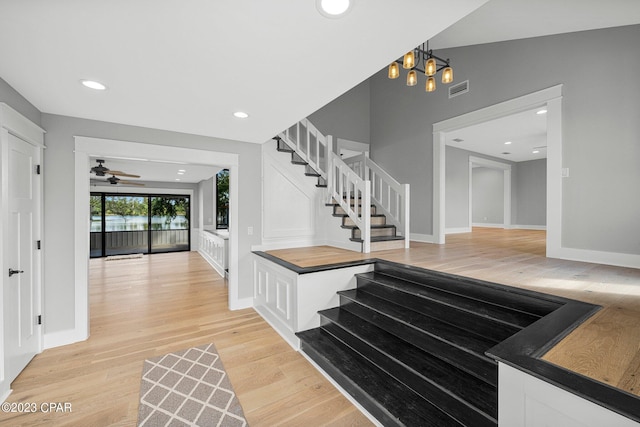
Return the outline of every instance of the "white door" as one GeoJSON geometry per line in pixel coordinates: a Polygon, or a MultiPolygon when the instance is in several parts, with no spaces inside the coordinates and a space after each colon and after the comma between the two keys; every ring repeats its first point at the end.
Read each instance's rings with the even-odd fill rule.
{"type": "Polygon", "coordinates": [[[41,326],[38,325],[39,305],[39,260],[36,253],[37,249],[36,238],[39,225],[38,207],[39,187],[36,172],[36,162],[39,152],[36,147],[10,134],[8,140],[8,172],[7,176],[8,192],[8,227],[7,232],[8,240],[5,246],[5,265],[8,269],[2,273],[6,275],[4,282],[4,311],[6,379],[11,383],[30,361],[40,350],[41,326]]]}

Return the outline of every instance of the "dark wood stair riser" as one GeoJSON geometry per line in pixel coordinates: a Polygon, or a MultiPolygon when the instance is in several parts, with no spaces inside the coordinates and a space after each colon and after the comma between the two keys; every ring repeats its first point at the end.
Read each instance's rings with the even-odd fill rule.
{"type": "Polygon", "coordinates": [[[485,382],[493,387],[497,387],[497,365],[493,360],[465,350],[424,332],[410,325],[405,324],[365,306],[354,303],[347,299],[341,299],[341,308],[371,324],[415,346],[421,350],[485,382]]]}
{"type": "Polygon", "coordinates": [[[338,308],[321,312],[323,329],[370,361],[379,368],[409,387],[411,390],[465,425],[484,426],[495,426],[497,414],[497,397],[496,388],[471,376],[449,364],[422,351],[417,348],[378,328],[365,322],[361,322],[360,318],[338,308]]]}
{"type": "Polygon", "coordinates": [[[462,427],[461,424],[416,394],[407,390],[405,386],[335,338],[320,329],[315,329],[297,334],[301,341],[301,349],[308,355],[366,409],[386,426],[462,427]]]}
{"type": "Polygon", "coordinates": [[[477,300],[529,314],[539,318],[546,315],[560,307],[559,303],[538,297],[524,295],[522,290],[515,294],[504,287],[492,283],[482,282],[475,279],[459,277],[452,277],[446,274],[433,271],[426,271],[422,269],[414,269],[409,266],[402,268],[390,263],[381,262],[376,264],[376,271],[385,274],[437,289],[443,290],[477,300]],[[479,287],[479,283],[488,285],[479,287]]]}
{"type": "Polygon", "coordinates": [[[491,340],[496,344],[500,342],[521,330],[521,328],[495,321],[495,320],[466,310],[462,310],[439,302],[418,297],[362,278],[358,278],[358,288],[378,297],[402,306],[413,311],[432,318],[444,321],[449,324],[477,335],[491,340]]]}
{"type": "Polygon", "coordinates": [[[358,283],[373,282],[401,291],[414,296],[452,306],[471,312],[520,329],[538,320],[538,316],[505,307],[487,303],[478,299],[471,298],[450,292],[445,288],[441,289],[423,285],[423,284],[399,278],[376,271],[357,275],[358,283]]]}
{"type": "Polygon", "coordinates": [[[360,290],[354,291],[342,291],[337,293],[340,295],[341,305],[352,302],[375,311],[388,317],[397,322],[406,324],[427,335],[474,354],[478,357],[483,359],[490,360],[485,354],[487,350],[495,345],[495,341],[481,337],[440,320],[431,318],[409,310],[403,307],[388,301],[384,300],[360,290]]]}

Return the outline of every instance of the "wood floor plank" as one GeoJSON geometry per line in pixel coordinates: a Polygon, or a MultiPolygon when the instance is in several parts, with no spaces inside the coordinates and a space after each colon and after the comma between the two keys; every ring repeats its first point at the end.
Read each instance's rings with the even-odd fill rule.
{"type": "MultiPolygon", "coordinates": [[[[295,352],[253,309],[230,311],[227,307],[226,283],[198,254],[186,252],[115,261],[91,260],[90,267],[91,337],[87,341],[48,350],[37,356],[13,383],[8,402],[72,402],[72,414],[0,414],[0,425],[21,426],[134,426],[136,422],[141,371],[144,359],[211,342],[216,345],[251,426],[369,426],[370,422],[300,355],[295,352]]],[[[640,395],[640,279],[640,270],[545,258],[545,231],[474,228],[473,233],[449,235],[444,245],[411,242],[411,248],[375,252],[372,256],[389,260],[563,296],[602,305],[604,309],[594,318],[577,329],[545,356],[547,360],[635,394],[640,395]]],[[[302,267],[362,259],[368,255],[327,247],[314,247],[269,252],[302,267]]]]}
{"type": "Polygon", "coordinates": [[[136,426],[142,363],[146,359],[186,348],[214,342],[251,426],[281,425],[285,422],[295,425],[315,425],[314,419],[321,411],[305,415],[289,410],[288,403],[297,395],[317,394],[320,389],[326,396],[312,404],[322,406],[322,401],[330,401],[329,411],[323,413],[323,419],[339,421],[348,415],[360,425],[370,425],[369,421],[298,353],[291,348],[253,309],[228,311],[226,282],[196,253],[162,254],[118,261],[92,260],[90,266],[91,337],[86,341],[44,351],[33,360],[14,382],[7,402],[71,402],[72,413],[0,414],[0,425],[23,426],[136,426]],[[342,402],[340,412],[331,413],[336,401],[342,402]],[[261,421],[262,415],[269,413],[268,422],[261,421]]]}
{"type": "Polygon", "coordinates": [[[471,233],[447,235],[445,245],[411,242],[411,248],[376,252],[367,255],[325,247],[275,250],[268,253],[302,267],[306,267],[366,258],[380,258],[392,261],[561,296],[600,305],[604,307],[596,316],[578,328],[544,356],[545,360],[640,396],[640,387],[636,378],[640,375],[640,270],[636,269],[546,258],[545,247],[546,232],[538,230],[509,230],[475,227],[471,233]]]}

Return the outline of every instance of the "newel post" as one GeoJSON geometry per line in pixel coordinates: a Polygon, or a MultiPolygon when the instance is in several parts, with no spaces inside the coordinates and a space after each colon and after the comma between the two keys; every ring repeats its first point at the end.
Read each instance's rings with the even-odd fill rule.
{"type": "Polygon", "coordinates": [[[405,247],[407,250],[410,246],[410,184],[402,184],[404,206],[403,207],[403,217],[404,231],[403,231],[405,239],[405,247]]]}
{"type": "Polygon", "coordinates": [[[335,170],[333,158],[334,153],[335,139],[334,135],[327,135],[326,139],[327,141],[327,180],[327,192],[326,196],[327,200],[327,203],[331,203],[332,196],[334,193],[334,176],[335,170]]]}
{"type": "Polygon", "coordinates": [[[362,203],[362,227],[361,232],[363,243],[363,253],[371,253],[371,181],[365,179],[364,184],[364,191],[362,203]]]}

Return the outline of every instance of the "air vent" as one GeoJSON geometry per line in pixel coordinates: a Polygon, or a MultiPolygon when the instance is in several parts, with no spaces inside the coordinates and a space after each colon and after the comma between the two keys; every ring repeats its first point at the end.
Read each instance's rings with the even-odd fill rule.
{"type": "Polygon", "coordinates": [[[449,87],[449,98],[452,98],[463,94],[468,92],[469,90],[469,81],[467,80],[462,82],[455,85],[449,87]]]}
{"type": "Polygon", "coordinates": [[[463,142],[464,140],[459,138],[455,138],[451,140],[454,142],[458,142],[456,143],[463,142]]]}
{"type": "Polygon", "coordinates": [[[512,153],[508,152],[503,152],[501,154],[505,155],[509,155],[512,153]]]}

